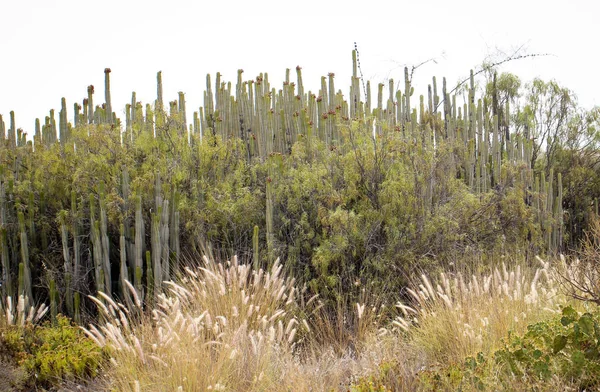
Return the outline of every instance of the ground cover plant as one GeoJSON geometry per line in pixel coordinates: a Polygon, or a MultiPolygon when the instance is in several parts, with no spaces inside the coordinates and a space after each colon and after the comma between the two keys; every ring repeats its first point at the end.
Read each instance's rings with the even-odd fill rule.
{"type": "Polygon", "coordinates": [[[279,387],[284,379],[294,390],[319,385],[328,389],[381,390],[417,389],[442,385],[436,371],[451,366],[461,376],[468,358],[476,360],[475,372],[502,348],[502,338],[526,335],[528,326],[546,322],[568,304],[581,311],[571,298],[593,299],[597,276],[592,257],[576,250],[592,237],[600,192],[599,109],[580,109],[573,93],[555,82],[536,80],[523,85],[517,76],[499,72],[489,63],[457,86],[433,78],[426,95],[416,96],[408,67],[403,83],[379,84],[372,99],[370,82],[361,80],[355,51],[349,95],[337,89],[334,73],[324,77],[315,93],[304,88],[301,66],[287,73],[281,89],[273,88],[266,73],[246,81],[240,69],[235,85],[207,75],[204,105],[188,117],[184,92],[168,103],[162,96],[163,74],[157,73],[157,100],[150,104],[137,103],[135,91],[122,119],[117,117],[111,104],[110,69],[105,70],[104,103],[94,105],[95,89],[89,85],[85,99],[73,105],[73,123],[63,97],[57,123],[54,110],[37,124],[31,141],[10,112],[8,127],[0,116],[0,264],[3,307],[8,298],[18,298],[22,324],[15,337],[33,329],[50,342],[56,330],[71,331],[85,370],[72,363],[14,361],[43,382],[98,374],[112,366],[96,357],[109,354],[115,370],[100,377],[120,390],[201,389],[256,390],[279,387]],[[37,303],[48,304],[49,326],[32,327],[37,303]],[[87,335],[78,335],[61,314],[86,327],[87,335]],[[191,376],[161,373],[166,366],[191,376]],[[184,350],[197,346],[199,359],[184,350]],[[177,364],[174,358],[184,356],[190,363],[177,364]],[[568,253],[567,262],[559,261],[558,252],[568,253]],[[559,266],[554,277],[549,263],[559,266]]]}

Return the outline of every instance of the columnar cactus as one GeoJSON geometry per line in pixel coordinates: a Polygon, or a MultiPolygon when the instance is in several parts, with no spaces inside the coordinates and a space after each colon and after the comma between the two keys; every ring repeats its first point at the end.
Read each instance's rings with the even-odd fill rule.
{"type": "Polygon", "coordinates": [[[58,292],[56,288],[56,283],[54,279],[51,279],[49,285],[50,298],[51,320],[53,325],[57,324],[56,323],[56,319],[58,314],[58,292]]]}
{"type": "Polygon", "coordinates": [[[142,296],[142,274],[143,270],[144,234],[144,224],[142,215],[141,196],[137,195],[136,200],[135,225],[135,258],[134,275],[135,287],[138,292],[138,296],[142,296]]]}
{"type": "Polygon", "coordinates": [[[157,101],[156,110],[161,112],[164,108],[163,103],[163,94],[162,75],[162,71],[158,71],[160,72],[157,72],[157,101]]]}
{"type": "Polygon", "coordinates": [[[0,228],[0,259],[2,266],[2,289],[1,293],[3,296],[3,298],[7,296],[13,296],[13,285],[11,275],[11,269],[7,237],[7,233],[6,229],[3,223],[0,228]]]}
{"type": "Polygon", "coordinates": [[[113,124],[113,114],[111,101],[110,84],[110,77],[111,69],[106,67],[104,71],[105,75],[105,104],[106,116],[105,121],[110,124],[113,124]]]}
{"type": "Polygon", "coordinates": [[[73,266],[72,270],[74,285],[74,289],[77,290],[78,288],[80,274],[81,264],[81,245],[79,235],[80,231],[79,216],[77,205],[76,193],[73,190],[71,193],[71,221],[72,219],[71,233],[73,240],[73,266]]]}
{"type": "Polygon", "coordinates": [[[18,218],[20,234],[21,262],[23,265],[23,271],[22,280],[19,281],[20,285],[19,291],[19,295],[23,295],[27,297],[29,301],[33,301],[32,282],[31,270],[29,256],[29,248],[28,239],[23,212],[18,212],[18,218]]]}
{"type": "Polygon", "coordinates": [[[120,297],[131,309],[132,303],[130,293],[125,282],[130,280],[128,273],[127,262],[126,239],[125,238],[125,226],[121,223],[120,228],[119,244],[120,254],[119,284],[120,297]]]}
{"type": "Polygon", "coordinates": [[[16,138],[15,114],[12,110],[10,113],[10,127],[8,131],[8,144],[10,148],[15,148],[17,143],[16,138]]]}
{"type": "Polygon", "coordinates": [[[93,99],[94,87],[93,85],[89,85],[87,89],[88,96],[87,101],[87,120],[88,124],[93,124],[94,122],[94,110],[93,99]]]}
{"type": "Polygon", "coordinates": [[[110,261],[110,253],[108,233],[108,225],[107,210],[105,192],[105,185],[101,182],[99,186],[100,223],[102,254],[102,267],[104,278],[105,286],[104,290],[106,295],[111,296],[112,290],[111,268],[110,261]]]}

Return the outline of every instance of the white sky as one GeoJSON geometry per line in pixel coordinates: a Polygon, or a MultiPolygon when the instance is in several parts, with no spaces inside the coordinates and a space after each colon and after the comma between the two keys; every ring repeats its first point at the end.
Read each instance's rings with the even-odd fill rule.
{"type": "Polygon", "coordinates": [[[10,110],[15,110],[17,125],[32,135],[36,116],[43,120],[51,108],[59,110],[61,97],[66,97],[71,120],[74,101],[81,102],[90,84],[95,86],[94,104],[104,103],[104,68],[110,67],[113,110],[124,120],[124,105],[131,100],[131,92],[136,90],[138,102],[152,103],[156,96],[156,71],[163,70],[164,100],[176,100],[178,91],[185,91],[188,120],[202,103],[206,74],[221,72],[225,81],[235,82],[238,68],[244,68],[244,80],[253,79],[261,72],[268,72],[272,86],[280,88],[287,67],[295,80],[295,65],[302,65],[305,90],[318,90],[321,76],[331,72],[336,74],[336,90],[349,91],[353,42],[358,43],[363,74],[372,81],[372,93],[376,94],[376,84],[390,77],[403,82],[403,69],[435,57],[437,64],[430,62],[416,70],[414,83],[416,95],[426,94],[432,76],[446,76],[450,85],[465,77],[489,55],[511,54],[521,46],[523,54],[548,53],[553,55],[509,62],[499,69],[516,73],[525,82],[537,76],[555,80],[576,92],[583,107],[598,105],[600,54],[597,44],[600,34],[597,23],[600,7],[592,0],[553,1],[511,0],[494,1],[474,0],[317,1],[313,0],[282,1],[266,0],[244,1],[154,1],[0,0],[0,111],[8,127],[10,110]]]}

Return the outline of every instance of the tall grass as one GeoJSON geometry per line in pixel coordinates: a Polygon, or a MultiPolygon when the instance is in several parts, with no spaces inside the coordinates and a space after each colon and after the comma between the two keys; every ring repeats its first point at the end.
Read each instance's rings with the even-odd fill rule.
{"type": "Polygon", "coordinates": [[[44,303],[37,306],[28,306],[28,300],[25,296],[20,295],[15,304],[15,302],[11,296],[7,296],[4,303],[0,300],[0,327],[4,327],[13,325],[18,326],[23,326],[27,323],[38,323],[47,313],[49,309],[44,303]]]}
{"type": "MultiPolygon", "coordinates": [[[[110,348],[113,366],[107,373],[111,387],[120,391],[176,391],[225,390],[230,391],[343,390],[360,376],[376,371],[381,362],[402,356],[402,343],[386,329],[379,328],[377,319],[380,309],[367,303],[358,303],[334,315],[325,312],[316,296],[308,298],[303,290],[296,287],[293,280],[282,275],[282,265],[277,261],[270,270],[253,270],[251,266],[239,263],[237,257],[222,264],[205,257],[200,268],[187,268],[180,283],[167,282],[168,292],[158,295],[150,317],[138,307],[131,310],[113,301],[102,293],[93,298],[105,320],[97,326],[91,325],[83,331],[98,344],[110,348]]],[[[135,303],[135,290],[129,285],[135,303]]]]}
{"type": "Polygon", "coordinates": [[[317,297],[307,298],[304,290],[297,288],[293,279],[285,277],[280,263],[276,262],[270,270],[255,270],[234,258],[222,264],[205,257],[200,268],[187,268],[180,282],[166,282],[167,292],[157,295],[152,311],[142,311],[134,289],[130,286],[131,294],[138,307],[129,309],[101,293],[95,299],[105,320],[100,325],[87,328],[85,332],[100,345],[110,347],[113,366],[107,372],[112,389],[123,391],[194,391],[198,390],[263,391],[313,390],[318,391],[363,391],[384,382],[390,390],[413,390],[419,387],[420,371],[464,362],[465,357],[482,352],[488,356],[499,348],[509,332],[522,333],[528,325],[554,315],[568,299],[559,291],[560,285],[549,264],[539,259],[539,267],[501,265],[487,273],[476,274],[468,278],[463,274],[441,273],[436,281],[425,274],[406,291],[412,300],[397,303],[395,316],[390,317],[393,307],[387,307],[365,293],[358,304],[342,304],[335,310],[323,308],[317,297]]]}
{"type": "Polygon", "coordinates": [[[399,302],[397,306],[404,314],[397,317],[394,324],[401,329],[409,332],[412,337],[412,345],[420,350],[425,358],[425,363],[432,365],[459,363],[466,357],[482,352],[487,354],[492,353],[500,347],[502,339],[507,337],[509,332],[519,334],[526,330],[527,325],[542,320],[560,311],[560,305],[565,303],[567,299],[560,291],[560,283],[552,272],[550,263],[538,258],[539,268],[529,268],[518,264],[510,268],[503,264],[486,274],[466,276],[461,273],[451,276],[443,271],[436,281],[423,274],[419,282],[407,290],[411,298],[409,305],[399,302]]]}

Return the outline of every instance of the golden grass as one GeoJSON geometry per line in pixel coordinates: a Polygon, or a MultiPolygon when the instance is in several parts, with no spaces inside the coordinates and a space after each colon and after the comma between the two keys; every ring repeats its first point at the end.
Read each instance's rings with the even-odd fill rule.
{"type": "Polygon", "coordinates": [[[325,315],[316,296],[305,301],[291,279],[282,276],[282,266],[277,261],[270,271],[253,271],[250,265],[239,264],[237,257],[225,263],[217,263],[205,257],[202,268],[188,270],[180,283],[165,282],[166,292],[158,296],[150,316],[143,316],[140,309],[129,310],[101,293],[94,299],[105,320],[98,326],[91,326],[83,331],[101,346],[109,346],[112,350],[112,368],[107,372],[112,388],[121,391],[202,391],[217,390],[230,391],[345,390],[353,378],[377,370],[378,364],[388,358],[398,358],[401,351],[397,340],[378,331],[375,314],[377,309],[366,304],[354,304],[354,312],[339,312],[336,321],[346,320],[347,325],[341,328],[325,315]],[[369,347],[361,351],[355,346],[369,347]]]}
{"type": "Polygon", "coordinates": [[[15,304],[11,296],[7,296],[4,303],[0,300],[0,327],[8,325],[13,325],[22,326],[28,323],[37,323],[45,316],[48,311],[48,307],[44,304],[37,306],[30,306],[29,301],[25,296],[20,295],[15,304]]]}
{"type": "MultiPolygon", "coordinates": [[[[497,350],[510,331],[521,334],[528,325],[556,313],[568,299],[559,291],[560,285],[548,262],[539,260],[539,268],[501,266],[488,273],[469,277],[443,273],[436,281],[424,275],[406,291],[412,300],[387,308],[365,290],[358,304],[341,303],[336,310],[325,310],[315,296],[305,301],[305,292],[295,286],[294,280],[283,276],[281,265],[277,261],[270,271],[255,270],[234,258],[221,264],[205,257],[202,267],[188,270],[179,283],[165,282],[165,292],[157,296],[151,312],[143,312],[138,308],[128,309],[100,293],[95,300],[106,321],[84,331],[100,345],[112,347],[112,366],[107,372],[112,389],[122,391],[348,391],[352,384],[383,376],[392,390],[412,390],[419,388],[418,379],[420,371],[463,362],[465,357],[482,352],[487,355],[497,350]],[[397,312],[390,323],[389,316],[394,308],[397,312]],[[393,369],[382,376],[382,368],[393,369]]],[[[129,287],[136,303],[135,289],[129,287]]]]}
{"type": "Polygon", "coordinates": [[[507,337],[509,332],[520,333],[524,332],[527,326],[559,312],[561,304],[566,303],[567,299],[560,291],[560,283],[551,272],[550,263],[537,258],[540,264],[539,268],[525,268],[520,265],[509,268],[504,264],[487,274],[466,277],[460,273],[451,277],[443,272],[435,282],[423,274],[419,283],[407,290],[412,300],[410,306],[399,302],[396,306],[404,313],[393,322],[397,327],[409,332],[412,338],[411,344],[422,352],[430,365],[461,363],[465,357],[475,355],[480,352],[490,354],[500,347],[502,339],[507,337]]]}

